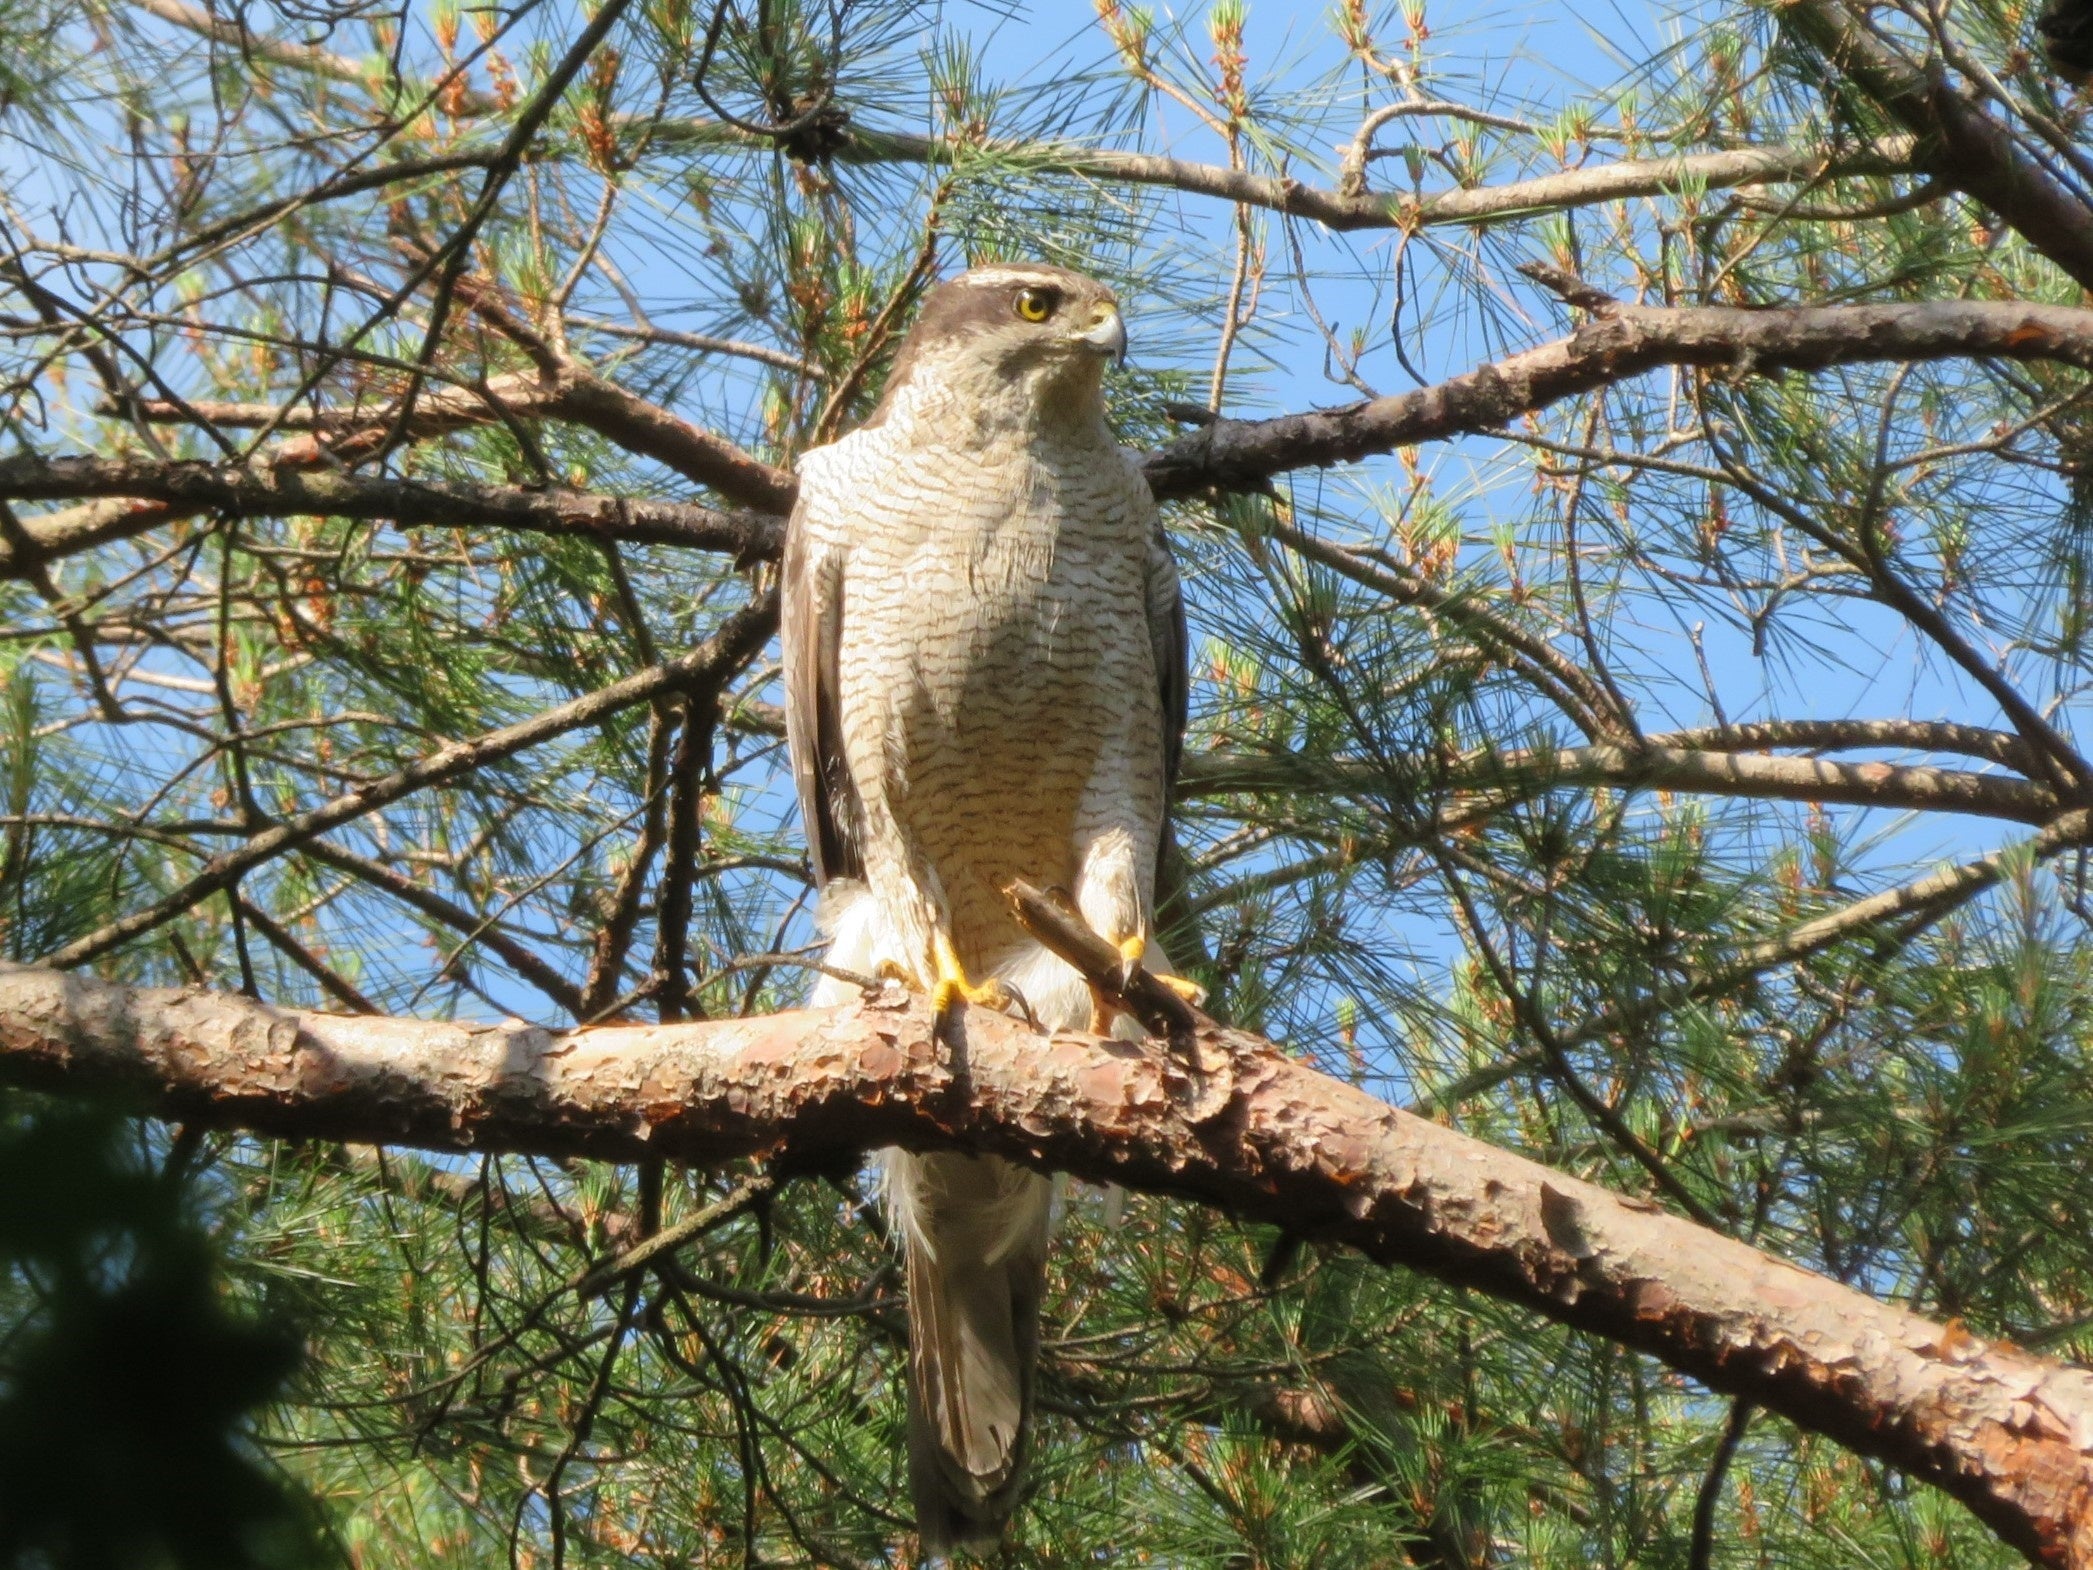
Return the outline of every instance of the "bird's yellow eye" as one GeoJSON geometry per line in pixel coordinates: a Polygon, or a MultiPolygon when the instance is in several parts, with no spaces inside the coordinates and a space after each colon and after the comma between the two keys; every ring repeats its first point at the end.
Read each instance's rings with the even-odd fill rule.
{"type": "Polygon", "coordinates": [[[1025,321],[1035,323],[1044,322],[1052,315],[1056,302],[1051,291],[1041,288],[1029,287],[1019,291],[1015,296],[1014,307],[1016,314],[1025,321]]]}

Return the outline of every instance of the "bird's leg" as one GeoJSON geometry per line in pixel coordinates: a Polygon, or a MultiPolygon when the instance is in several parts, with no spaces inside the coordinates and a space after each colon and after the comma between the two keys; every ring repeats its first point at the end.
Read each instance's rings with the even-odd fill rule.
{"type": "Polygon", "coordinates": [[[1092,1004],[1087,1033],[1101,1037],[1111,1035],[1116,1018],[1121,1010],[1108,994],[1094,983],[1089,983],[1088,988],[1092,1004]]]}
{"type": "Polygon", "coordinates": [[[968,979],[948,935],[939,930],[933,941],[936,976],[932,991],[934,1019],[940,1031],[961,1004],[1000,1010],[1010,1005],[1011,995],[1001,982],[992,978],[985,983],[975,984],[968,979]]]}
{"type": "MultiPolygon", "coordinates": [[[[1099,1036],[1110,1036],[1118,1015],[1123,1011],[1112,995],[1092,981],[1088,986],[1091,1000],[1090,1033],[1099,1036]]],[[[1122,994],[1131,981],[1146,949],[1146,936],[1138,932],[1117,941],[1116,945],[1121,955],[1120,986],[1122,994]]]]}

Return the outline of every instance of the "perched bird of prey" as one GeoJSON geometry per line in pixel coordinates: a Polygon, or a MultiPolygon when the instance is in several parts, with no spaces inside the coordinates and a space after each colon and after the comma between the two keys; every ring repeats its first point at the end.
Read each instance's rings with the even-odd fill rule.
{"type": "MultiPolygon", "coordinates": [[[[898,975],[931,991],[942,1016],[967,1003],[999,1007],[1017,993],[1045,1027],[1098,1028],[1103,1018],[1083,981],[1015,924],[1001,891],[1013,878],[1069,890],[1087,923],[1135,959],[1149,942],[1156,865],[1185,716],[1185,635],[1178,580],[1145,479],[1104,421],[1103,365],[1124,355],[1126,332],[1113,293],[1091,278],[1053,267],[980,266],[930,292],[873,415],[854,434],[805,455],[784,559],[783,634],[788,736],[834,966],[863,974],[898,975]]],[[[909,1467],[919,1530],[930,1552],[998,1536],[1024,1485],[1052,1182],[995,1157],[882,1152],[887,1200],[905,1253],[910,1322],[909,1467]]],[[[845,1001],[852,989],[826,981],[815,1001],[845,1001]]]]}

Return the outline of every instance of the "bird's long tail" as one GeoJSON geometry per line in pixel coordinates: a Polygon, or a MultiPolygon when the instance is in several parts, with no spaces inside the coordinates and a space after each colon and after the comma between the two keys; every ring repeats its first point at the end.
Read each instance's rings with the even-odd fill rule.
{"type": "MultiPolygon", "coordinates": [[[[879,1153],[887,1210],[902,1244],[909,1301],[908,1449],[913,1500],[924,1548],[932,1554],[998,1537],[1022,1495],[1029,1447],[1045,1263],[1055,1190],[1053,1180],[1003,1160],[950,1152],[918,1154],[892,1149],[879,1153]]],[[[831,966],[872,977],[885,962],[907,967],[908,958],[864,886],[838,881],[825,889],[820,913],[831,966]]],[[[1077,973],[1040,947],[1001,976],[1025,997],[1037,1019],[1052,1028],[1080,1028],[1089,1015],[1089,993],[1077,973]]],[[[841,1004],[856,996],[851,984],[828,977],[815,988],[815,1005],[841,1004]]],[[[1151,968],[1169,968],[1166,956],[1151,951],[1151,968]]],[[[1121,1032],[1138,1038],[1139,1027],[1127,1018],[1121,1032]]]]}
{"type": "MultiPolygon", "coordinates": [[[[924,1548],[934,1554],[998,1536],[1024,1490],[1046,1252],[1054,1191],[1052,1180],[997,1158],[950,1153],[913,1154],[892,1148],[878,1154],[886,1206],[903,1251],[909,1306],[908,1455],[913,1500],[924,1548]]],[[[869,977],[886,961],[908,965],[877,905],[861,885],[837,882],[824,891],[821,913],[831,965],[869,977]]],[[[826,977],[815,989],[815,1005],[842,1003],[856,995],[849,983],[826,977]]]]}
{"type": "Polygon", "coordinates": [[[1020,1498],[1028,1457],[1041,1302],[1053,1190],[1052,1180],[997,1158],[946,1152],[917,1155],[890,1149],[881,1156],[889,1211],[903,1242],[909,1304],[908,1452],[912,1495],[923,1546],[930,1553],[998,1537],[1020,1498]]]}

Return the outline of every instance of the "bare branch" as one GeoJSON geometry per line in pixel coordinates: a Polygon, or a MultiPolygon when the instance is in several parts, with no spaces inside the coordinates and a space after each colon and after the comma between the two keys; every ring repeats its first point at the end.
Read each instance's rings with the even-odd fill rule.
{"type": "Polygon", "coordinates": [[[1690,1000],[1720,997],[1754,976],[1810,957],[1847,938],[1895,921],[1929,923],[2002,882],[2012,870],[2087,846],[2093,839],[2093,811],[2081,809],[2062,814],[2031,838],[1973,860],[1942,867],[1918,879],[1852,901],[1764,941],[1741,948],[1705,974],[1609,1008],[1582,1021],[1564,1036],[1569,1045],[1598,1040],[1690,1000]]]}
{"type": "MultiPolygon", "coordinates": [[[[553,489],[368,478],[325,470],[104,458],[19,456],[0,460],[0,499],[46,500],[99,497],[145,500],[77,508],[24,520],[23,528],[46,560],[147,531],[159,523],[205,511],[227,511],[247,516],[313,515],[390,520],[406,525],[493,527],[731,552],[740,560],[774,559],[782,549],[783,518],[756,512],[726,512],[704,506],[553,489]]],[[[17,572],[13,556],[0,548],[0,571],[17,572]]]]}
{"type": "Polygon", "coordinates": [[[1912,811],[1949,811],[2039,825],[2053,820],[2064,804],[2044,785],[1964,771],[1874,763],[1849,763],[1652,744],[1641,747],[1600,745],[1564,749],[1474,753],[1452,759],[1413,756],[1382,763],[1364,759],[1325,760],[1212,752],[1186,755],[1180,775],[1180,794],[1195,796],[1278,789],[1309,792],[1381,792],[1400,780],[1406,795],[1420,788],[1521,797],[1567,786],[1598,785],[1801,802],[1833,803],[1912,811]]]}
{"type": "Polygon", "coordinates": [[[1345,462],[1458,433],[1492,429],[1559,401],[1666,364],[1756,372],[1821,369],[1838,364],[1919,361],[1978,356],[2059,362],[2093,370],[2093,311],[2020,302],[1941,302],[1916,304],[1806,306],[1755,310],[1721,307],[1664,308],[1621,305],[1580,325],[1569,337],[1491,363],[1433,386],[1345,406],[1256,421],[1219,420],[1145,457],[1145,472],[1157,496],[1183,496],[1212,487],[1254,488],[1284,470],[1345,462]]]}
{"type": "Polygon", "coordinates": [[[684,348],[700,354],[715,354],[749,359],[806,377],[819,378],[824,369],[814,362],[781,349],[757,343],[647,324],[640,326],[587,316],[571,315],[567,317],[568,325],[635,342],[684,348]]]}
{"type": "Polygon", "coordinates": [[[311,977],[334,999],[356,1013],[373,1015],[381,1011],[345,978],[325,963],[292,933],[267,912],[234,891],[232,897],[244,921],[260,932],[274,948],[311,977]]]}
{"type": "MultiPolygon", "coordinates": [[[[370,85],[372,74],[361,62],[314,45],[295,43],[255,33],[236,20],[220,19],[203,9],[180,0],[133,0],[140,8],[155,17],[237,50],[244,59],[263,61],[307,74],[364,86],[370,85]]],[[[476,113],[490,112],[491,101],[476,113]]]]}
{"type": "MultiPolygon", "coordinates": [[[[837,133],[829,155],[846,164],[913,163],[944,166],[982,157],[1044,173],[1058,173],[1101,182],[1156,186],[1310,219],[1338,231],[1466,224],[1677,191],[1685,187],[1718,188],[1897,172],[1908,166],[1910,140],[1892,139],[1873,149],[1845,153],[1823,148],[1753,147],[1652,159],[1632,159],[1497,184],[1417,195],[1324,189],[1285,177],[1137,152],[1008,141],[979,142],[851,125],[837,133]]],[[[716,121],[665,124],[658,133],[663,143],[702,147],[765,145],[767,141],[716,121]]]]}
{"type": "Polygon", "coordinates": [[[1296,552],[1390,597],[1397,603],[1416,606],[1458,627],[1474,643],[1515,668],[1560,707],[1588,737],[1633,738],[1631,718],[1620,712],[1611,694],[1584,670],[1550,644],[1546,637],[1518,625],[1474,595],[1388,560],[1372,560],[1280,521],[1266,523],[1267,532],[1296,552]]]}
{"type": "MultiPolygon", "coordinates": [[[[797,482],[791,474],[570,361],[563,361],[551,380],[519,375],[494,378],[482,386],[446,388],[417,398],[408,430],[417,439],[491,422],[499,415],[567,421],[591,429],[633,453],[654,458],[683,476],[747,507],[789,513],[797,482]]],[[[324,448],[336,459],[361,456],[382,446],[397,418],[397,408],[334,410],[252,403],[201,402],[178,405],[162,400],[139,400],[126,411],[154,423],[206,423],[223,429],[306,430],[328,435],[324,448]]],[[[319,455],[315,452],[296,451],[301,463],[319,455]]]]}
{"type": "Polygon", "coordinates": [[[701,428],[595,374],[570,366],[563,374],[558,393],[544,413],[584,425],[632,452],[655,458],[690,479],[710,487],[740,505],[784,514],[790,511],[796,492],[796,478],[788,471],[764,462],[714,433],[701,428]]]}
{"type": "Polygon", "coordinates": [[[1890,749],[1955,754],[1988,759],[2027,774],[2031,767],[2025,743],[2010,732],[1957,723],[1900,719],[1868,720],[1782,720],[1747,722],[1651,735],[1652,744],[1682,748],[1843,750],[1858,749],[1890,749]]]}
{"type": "MultiPolygon", "coordinates": [[[[24,576],[37,566],[105,544],[133,538],[163,525],[192,518],[204,508],[141,499],[126,492],[78,506],[21,520],[19,538],[0,538],[0,574],[10,577],[24,576]]],[[[5,499],[17,499],[22,493],[5,491],[5,499]]],[[[68,496],[94,493],[68,490],[68,496]]]]}
{"type": "MultiPolygon", "coordinates": [[[[1946,866],[1923,878],[1861,899],[1813,921],[1802,923],[1780,937],[1740,953],[1723,974],[1728,977],[1761,970],[1818,951],[1856,931],[1902,917],[1924,915],[1960,903],[2001,882],[2014,867],[2085,846],[2093,835],[2093,811],[2081,809],[2061,815],[2031,840],[1967,862],[1946,866]]],[[[1704,990],[1719,991],[1727,982],[1711,981],[1704,990]]]]}

